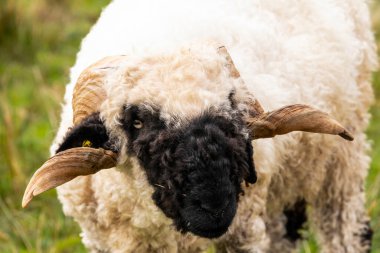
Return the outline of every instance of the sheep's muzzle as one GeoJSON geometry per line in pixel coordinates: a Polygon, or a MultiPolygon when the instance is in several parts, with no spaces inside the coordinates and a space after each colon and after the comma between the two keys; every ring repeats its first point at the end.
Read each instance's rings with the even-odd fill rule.
{"type": "Polygon", "coordinates": [[[241,184],[244,180],[251,183],[256,182],[256,175],[253,164],[251,140],[242,132],[243,123],[236,124],[221,116],[207,114],[193,120],[179,129],[162,127],[149,128],[149,123],[138,134],[129,136],[130,141],[129,152],[137,157],[146,172],[149,183],[154,187],[153,199],[158,207],[172,220],[179,231],[186,232],[191,232],[196,235],[209,238],[219,237],[226,232],[234,217],[236,212],[239,195],[242,191],[241,184]]]}

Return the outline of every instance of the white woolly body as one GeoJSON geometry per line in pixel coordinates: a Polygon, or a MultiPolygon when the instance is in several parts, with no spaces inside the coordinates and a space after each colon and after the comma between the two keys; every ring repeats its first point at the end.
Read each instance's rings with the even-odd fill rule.
{"type": "MultiPolygon", "coordinates": [[[[152,103],[160,106],[163,118],[170,122],[173,117],[190,119],[211,106],[221,106],[232,88],[240,88],[239,84],[222,80],[228,76],[215,63],[206,46],[216,42],[226,46],[250,93],[269,111],[286,105],[298,103],[307,104],[327,112],[354,134],[355,142],[346,142],[338,137],[317,134],[297,133],[254,141],[254,159],[259,181],[246,189],[239,203],[238,212],[228,233],[216,242],[230,251],[263,252],[289,252],[295,245],[283,238],[285,232],[283,210],[303,198],[312,207],[308,215],[323,252],[366,252],[358,236],[368,219],[364,207],[363,184],[369,163],[368,146],[363,133],[369,118],[367,111],[373,96],[369,80],[371,71],[375,69],[377,61],[366,2],[357,0],[234,0],[159,0],[114,0],[103,12],[99,20],[84,40],[75,65],[71,71],[71,82],[67,87],[61,125],[50,151],[54,152],[73,123],[71,102],[73,88],[81,72],[87,67],[105,56],[126,55],[126,61],[107,77],[105,84],[108,96],[101,108],[101,114],[114,134],[118,134],[117,116],[124,103],[152,103]],[[194,54],[206,60],[210,54],[210,62],[201,66],[190,62],[194,54]],[[221,82],[211,83],[209,75],[216,75],[221,82]]],[[[84,244],[93,252],[203,252],[213,241],[176,232],[170,221],[154,204],[151,198],[152,190],[147,181],[143,170],[134,159],[122,157],[119,166],[90,176],[78,178],[58,188],[59,196],[66,214],[73,217],[81,225],[84,244]]]]}

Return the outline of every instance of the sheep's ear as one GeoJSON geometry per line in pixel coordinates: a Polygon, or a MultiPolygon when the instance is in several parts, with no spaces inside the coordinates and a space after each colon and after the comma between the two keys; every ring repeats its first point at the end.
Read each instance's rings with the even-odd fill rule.
{"type": "Polygon", "coordinates": [[[106,128],[103,122],[100,118],[99,113],[94,113],[88,116],[77,125],[68,131],[63,141],[57,150],[56,153],[66,150],[70,148],[81,147],[89,147],[96,148],[111,149],[112,144],[107,132],[106,128]]]}
{"type": "Polygon", "coordinates": [[[94,174],[100,170],[115,167],[117,160],[117,154],[109,149],[112,144],[108,136],[104,125],[100,118],[98,113],[89,116],[79,124],[69,131],[63,142],[58,149],[56,154],[44,163],[35,173],[31,179],[25,191],[22,203],[23,207],[27,206],[33,197],[45,191],[56,187],[70,181],[78,176],[94,174]]]}
{"type": "Polygon", "coordinates": [[[297,104],[293,104],[270,112],[262,113],[254,117],[247,119],[248,126],[251,131],[252,139],[266,138],[270,138],[276,135],[281,135],[289,133],[293,131],[300,131],[338,135],[347,140],[351,141],[355,138],[340,124],[330,116],[328,114],[307,105],[297,104]]]}

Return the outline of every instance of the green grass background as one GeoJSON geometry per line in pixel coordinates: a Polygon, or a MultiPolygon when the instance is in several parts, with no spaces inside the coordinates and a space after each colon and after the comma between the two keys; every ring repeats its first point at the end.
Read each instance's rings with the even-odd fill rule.
{"type": "MultiPolygon", "coordinates": [[[[65,218],[54,191],[50,191],[33,201],[33,207],[25,210],[21,210],[21,198],[28,179],[32,174],[49,156],[48,149],[58,127],[60,106],[69,74],[69,68],[73,65],[81,40],[96,20],[103,7],[107,4],[110,0],[0,0],[0,252],[86,252],[79,238],[80,228],[69,218],[65,218]]],[[[366,187],[367,191],[367,205],[371,218],[371,223],[375,233],[372,253],[380,253],[380,74],[374,74],[374,87],[376,94],[376,101],[372,109],[373,118],[367,133],[373,143],[373,160],[366,187]]],[[[302,243],[301,252],[319,252],[310,232],[304,231],[305,237],[309,239],[302,243]]],[[[375,1],[371,6],[374,29],[380,33],[380,1],[375,1]]],[[[376,41],[380,41],[378,34],[376,41]]],[[[207,252],[213,252],[212,248],[207,252]]]]}

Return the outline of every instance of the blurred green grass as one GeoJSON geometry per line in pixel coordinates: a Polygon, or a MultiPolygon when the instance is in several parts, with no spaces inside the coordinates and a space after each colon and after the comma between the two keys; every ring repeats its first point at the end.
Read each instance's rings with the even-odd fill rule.
{"type": "MultiPolygon", "coordinates": [[[[41,198],[34,199],[33,208],[22,210],[20,206],[22,194],[28,179],[35,169],[39,167],[49,155],[49,147],[58,127],[60,106],[69,74],[69,67],[73,65],[81,40],[96,20],[101,10],[110,0],[0,0],[0,174],[0,252],[86,252],[80,241],[78,226],[70,218],[65,218],[56,197],[55,191],[49,191],[41,198]]],[[[380,76],[377,72],[374,76],[374,86],[377,100],[371,110],[373,117],[368,133],[373,143],[373,159],[366,187],[369,212],[372,218],[371,223],[375,231],[373,253],[380,253],[380,106],[380,76]]],[[[311,234],[304,230],[305,237],[309,239],[301,244],[303,253],[317,252],[317,246],[311,234]]],[[[380,33],[380,2],[373,2],[372,10],[375,30],[380,33]]],[[[379,33],[376,40],[380,42],[379,33]]]]}

